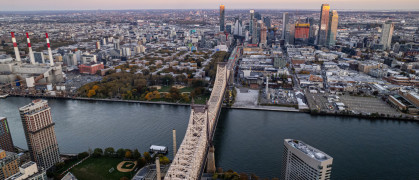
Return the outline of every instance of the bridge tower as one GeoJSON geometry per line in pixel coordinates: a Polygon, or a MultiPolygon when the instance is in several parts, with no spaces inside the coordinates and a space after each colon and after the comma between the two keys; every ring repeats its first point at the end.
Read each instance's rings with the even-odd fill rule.
{"type": "Polygon", "coordinates": [[[207,157],[207,173],[211,173],[212,174],[216,172],[215,159],[215,149],[214,145],[211,145],[209,148],[208,154],[207,157]]]}

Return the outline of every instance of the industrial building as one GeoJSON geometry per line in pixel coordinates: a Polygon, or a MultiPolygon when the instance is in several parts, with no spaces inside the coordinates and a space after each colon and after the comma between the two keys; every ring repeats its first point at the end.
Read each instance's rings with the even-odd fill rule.
{"type": "Polygon", "coordinates": [[[30,63],[24,63],[21,59],[16,41],[15,34],[12,32],[11,34],[15,52],[15,60],[5,57],[7,56],[0,57],[0,83],[8,84],[17,81],[26,82],[27,87],[33,87],[36,85],[45,85],[48,83],[57,83],[63,81],[64,76],[61,65],[54,63],[51,50],[48,35],[46,32],[46,38],[48,49],[49,63],[46,65],[43,59],[43,54],[39,55],[33,53],[31,47],[30,43],[29,36],[27,36],[28,41],[29,55],[30,63]],[[41,61],[36,62],[37,56],[41,56],[41,61]]]}

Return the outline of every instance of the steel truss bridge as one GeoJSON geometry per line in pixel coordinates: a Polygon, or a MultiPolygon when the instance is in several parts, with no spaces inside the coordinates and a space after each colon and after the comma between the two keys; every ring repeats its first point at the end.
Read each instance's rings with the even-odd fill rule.
{"type": "Polygon", "coordinates": [[[235,47],[230,56],[227,62],[219,63],[217,66],[217,70],[216,77],[211,95],[206,105],[191,105],[191,112],[187,130],[183,140],[175,156],[169,169],[164,178],[166,180],[193,180],[200,179],[204,170],[207,158],[209,147],[212,146],[212,140],[218,120],[227,86],[233,75],[235,64],[240,54],[241,48],[235,47]]]}

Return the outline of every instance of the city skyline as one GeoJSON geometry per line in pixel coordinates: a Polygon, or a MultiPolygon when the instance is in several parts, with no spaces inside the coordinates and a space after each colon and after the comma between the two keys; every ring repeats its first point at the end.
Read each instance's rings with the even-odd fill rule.
{"type": "Polygon", "coordinates": [[[203,0],[198,2],[190,0],[180,0],[174,1],[162,0],[148,1],[146,2],[130,0],[123,0],[116,2],[109,0],[101,1],[99,5],[97,0],[87,2],[78,0],[63,2],[59,1],[25,0],[21,1],[15,1],[3,2],[0,11],[34,11],[57,10],[98,10],[96,9],[111,10],[138,9],[216,9],[220,4],[224,4],[229,9],[281,9],[288,10],[299,9],[316,10],[319,4],[328,3],[337,10],[418,10],[416,0],[386,1],[386,2],[374,0],[370,1],[352,0],[342,0],[330,2],[322,0],[303,0],[292,2],[284,0],[266,0],[256,2],[248,0],[243,1],[235,0],[226,1],[216,0],[218,1],[203,0]],[[362,6],[358,5],[362,2],[362,6]]]}

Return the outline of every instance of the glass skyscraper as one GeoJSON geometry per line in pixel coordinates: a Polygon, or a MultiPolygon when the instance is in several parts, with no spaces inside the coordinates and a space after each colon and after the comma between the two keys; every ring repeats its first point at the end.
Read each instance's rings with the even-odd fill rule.
{"type": "Polygon", "coordinates": [[[322,4],[321,9],[320,18],[320,22],[318,34],[317,44],[320,45],[326,45],[327,41],[327,36],[329,25],[329,14],[330,8],[329,4],[322,4]]]}
{"type": "Polygon", "coordinates": [[[391,43],[394,29],[394,25],[391,21],[387,21],[383,24],[382,28],[382,32],[381,39],[380,43],[383,45],[383,50],[387,50],[391,48],[391,43]]]}
{"type": "Polygon", "coordinates": [[[334,46],[336,43],[336,39],[338,24],[338,14],[336,10],[334,10],[330,12],[329,21],[328,36],[327,41],[327,45],[332,46],[334,46]]]}
{"type": "Polygon", "coordinates": [[[225,31],[225,7],[224,5],[220,5],[220,31],[223,32],[225,31]]]}

